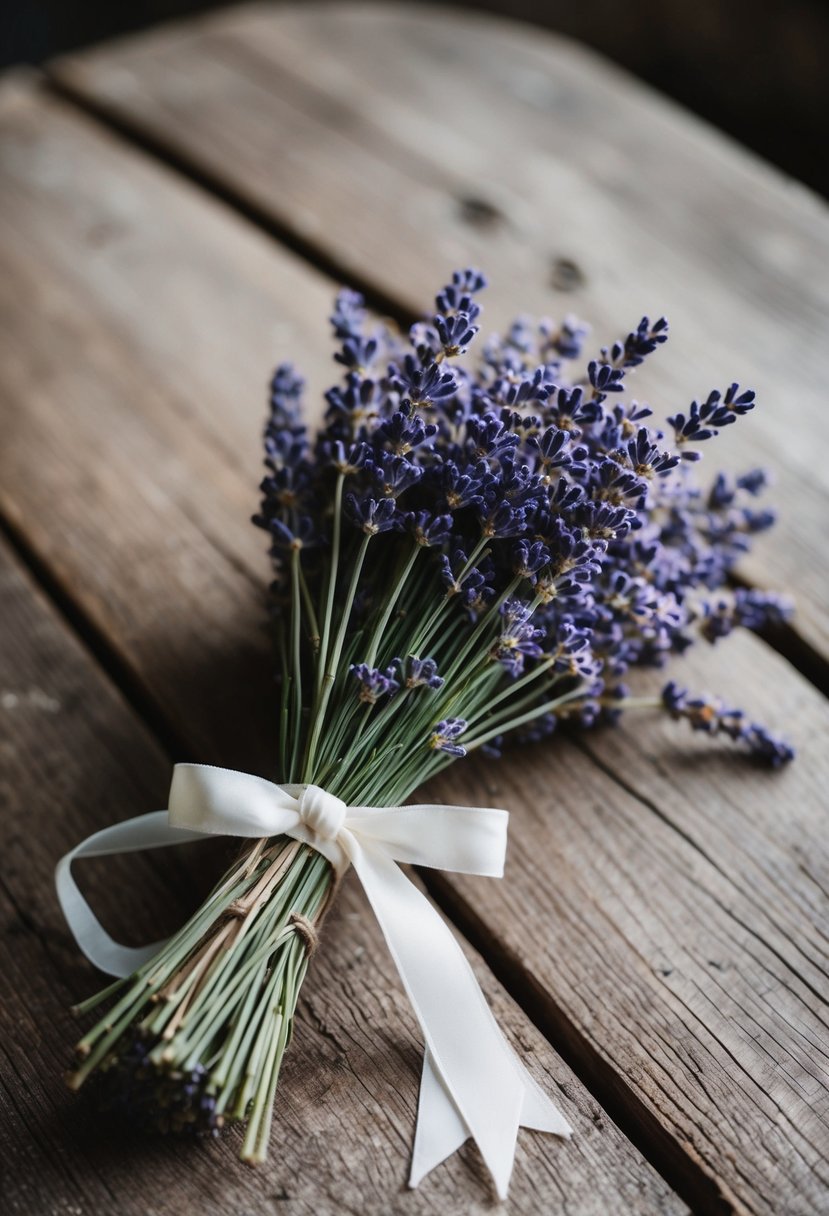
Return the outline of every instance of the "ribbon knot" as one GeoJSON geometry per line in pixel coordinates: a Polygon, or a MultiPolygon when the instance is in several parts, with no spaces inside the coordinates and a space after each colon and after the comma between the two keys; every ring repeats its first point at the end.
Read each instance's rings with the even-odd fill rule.
{"type": "Polygon", "coordinates": [[[127,976],[150,960],[164,943],[136,949],[119,945],[106,933],[76,886],[70,870],[73,859],[161,847],[218,834],[255,838],[284,834],[306,843],[327,857],[338,872],[352,864],[371,904],[423,1032],[426,1045],[409,1185],[413,1186],[472,1136],[478,1145],[502,1199],[507,1195],[519,1125],[569,1137],[571,1127],[525,1070],[501,1034],[464,953],[429,899],[400,869],[398,861],[462,873],[498,876],[503,872],[508,814],[499,809],[420,805],[391,808],[351,807],[318,786],[279,786],[258,777],[204,765],[179,764],[175,767],[168,809],[136,817],[94,834],[59,861],[55,876],[58,898],[70,929],[83,952],[97,966],[115,976],[127,976]]]}
{"type": "Polygon", "coordinates": [[[303,788],[298,800],[298,812],[303,823],[322,841],[336,841],[346,819],[347,809],[345,802],[316,785],[310,784],[303,788]]]}

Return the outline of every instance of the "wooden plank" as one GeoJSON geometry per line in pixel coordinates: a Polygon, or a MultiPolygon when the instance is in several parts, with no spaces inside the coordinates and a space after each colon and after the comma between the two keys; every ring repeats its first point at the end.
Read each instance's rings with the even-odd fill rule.
{"type": "Polygon", "coordinates": [[[261,406],[269,367],[298,343],[319,380],[324,360],[309,345],[324,334],[332,287],[290,257],[281,257],[259,234],[228,221],[226,213],[87,126],[15,89],[6,93],[3,161],[4,270],[2,280],[4,394],[13,406],[4,437],[4,509],[11,523],[46,560],[57,583],[106,637],[130,638],[129,677],[169,724],[187,719],[186,745],[194,758],[215,753],[214,723],[224,720],[228,728],[217,763],[267,768],[274,749],[270,731],[250,732],[247,722],[274,720],[268,644],[262,624],[262,540],[248,524],[260,475],[261,406]],[[215,304],[223,299],[237,335],[227,342],[215,327],[215,304]],[[20,472],[35,457],[39,468],[22,497],[20,472]],[[106,544],[104,534],[120,537],[120,555],[106,544]],[[26,216],[35,191],[38,213],[26,216]],[[225,614],[233,600],[235,625],[225,614]],[[162,291],[163,321],[155,306],[162,291]],[[84,440],[68,445],[67,434],[84,440]]]}
{"type": "Polygon", "coordinates": [[[491,273],[496,299],[490,318],[499,323],[516,311],[577,312],[592,321],[603,344],[645,312],[667,311],[675,330],[669,351],[640,377],[641,392],[668,413],[711,387],[737,378],[758,388],[762,409],[718,444],[718,458],[734,469],[763,463],[775,469],[781,526],[740,568],[758,586],[798,587],[797,634],[826,664],[829,634],[824,570],[814,561],[829,500],[825,471],[829,457],[822,396],[822,355],[829,302],[829,228],[824,207],[813,197],[699,122],[583,49],[540,32],[478,16],[405,6],[305,5],[279,9],[255,5],[62,60],[53,69],[60,84],[170,153],[379,293],[419,313],[454,264],[479,263],[491,273]]]}
{"type": "Polygon", "coordinates": [[[702,685],[738,690],[754,712],[792,723],[801,750],[795,769],[774,778],[699,737],[677,736],[677,726],[649,714],[642,723],[632,716],[618,729],[522,751],[521,763],[491,763],[450,770],[439,785],[447,802],[459,797],[517,808],[505,881],[493,895],[471,880],[437,881],[452,915],[472,930],[485,919],[494,929],[498,969],[532,1000],[537,1021],[581,1058],[598,1094],[609,1072],[624,1074],[640,1107],[635,1116],[655,1134],[669,1127],[688,1155],[724,1183],[720,1197],[735,1209],[769,1213],[821,1212],[829,1184],[827,1001],[829,994],[829,852],[824,829],[828,714],[825,700],[752,637],[742,635],[720,650],[688,660],[681,675],[702,685]]]}
{"type": "MultiPolygon", "coordinates": [[[[98,982],[69,939],[51,888],[54,860],[86,832],[162,804],[170,766],[157,744],[0,542],[0,668],[0,746],[4,762],[0,795],[5,809],[6,845],[1,893],[4,994],[0,1006],[0,1033],[5,1059],[1,1091],[0,1154],[4,1164],[4,1212],[19,1216],[40,1212],[119,1212],[144,1216],[148,1211],[270,1213],[276,1200],[287,1213],[489,1212],[489,1188],[480,1160],[470,1147],[409,1194],[402,1189],[416,1108],[420,1055],[418,1032],[378,929],[354,884],[349,881],[328,924],[303,993],[295,1037],[281,1082],[273,1152],[265,1167],[253,1171],[236,1161],[237,1134],[205,1147],[179,1140],[143,1141],[95,1114],[89,1102],[70,1093],[60,1080],[78,1032],[67,1007],[98,982]]],[[[542,1085],[554,1094],[579,1132],[572,1144],[522,1132],[508,1211],[554,1210],[564,1203],[579,1213],[680,1213],[686,1209],[630,1145],[470,950],[470,958],[502,1025],[542,1085]]],[[[92,869],[89,885],[110,926],[131,922],[133,940],[157,937],[194,906],[190,870],[214,871],[200,850],[184,850],[177,861],[157,854],[135,868],[116,862],[92,869]]]]}
{"type": "MultiPolygon", "coordinates": [[[[219,763],[248,763],[268,773],[269,732],[252,730],[253,717],[207,703],[178,657],[195,629],[212,633],[220,688],[237,688],[227,673],[256,631],[260,610],[239,508],[253,482],[237,449],[233,461],[217,443],[222,396],[240,404],[229,426],[248,433],[252,453],[260,414],[256,392],[238,393],[235,369],[266,358],[260,330],[238,330],[238,342],[199,348],[209,363],[184,410],[180,405],[187,349],[165,337],[179,320],[181,267],[206,334],[227,333],[228,304],[216,284],[233,284],[233,295],[285,316],[258,284],[302,281],[291,260],[186,187],[51,104],[31,98],[8,107],[4,123],[6,222],[14,240],[1,281],[10,313],[29,309],[28,324],[12,331],[0,368],[7,399],[30,405],[13,413],[15,472],[0,480],[5,511],[34,553],[196,754],[219,763]],[[119,237],[94,258],[77,258],[90,210],[105,232],[120,220],[119,237]],[[136,277],[153,307],[126,310],[136,277]],[[159,580],[169,583],[164,619],[154,600],[159,580]],[[170,551],[168,538],[181,530],[181,541],[170,551]],[[160,571],[148,558],[164,553],[160,571]]],[[[626,735],[623,761],[612,771],[566,741],[497,768],[503,799],[515,812],[510,888],[473,897],[474,883],[442,888],[447,899],[560,1040],[686,1194],[713,1210],[779,1211],[793,1192],[803,1197],[804,1211],[818,1211],[822,1184],[815,1142],[826,1089],[813,1074],[809,1053],[820,1038],[821,959],[805,965],[825,909],[815,883],[826,885],[822,859],[810,850],[810,879],[798,878],[792,842],[820,834],[819,754],[772,783],[724,761],[717,795],[728,804],[739,846],[714,831],[717,820],[698,782],[688,782],[685,800],[636,801],[618,786],[630,766],[645,781],[649,765],[669,762],[650,736],[626,735]],[[715,968],[696,965],[707,936],[717,936],[741,980],[742,1003],[764,994],[775,1015],[768,1034],[780,1042],[785,1071],[769,1073],[767,1044],[752,1037],[758,1017],[736,1008],[719,1018],[721,976],[715,968]],[[791,894],[765,912],[755,939],[746,928],[758,919],[753,885],[743,879],[742,855],[763,859],[770,877],[783,872],[791,894]],[[651,966],[656,936],[663,952],[668,942],[698,989],[692,1015],[651,966]],[[567,855],[558,815],[543,818],[537,801],[552,788],[571,817],[567,855]],[[782,797],[795,808],[789,832],[777,837],[767,830],[782,797]],[[687,920],[700,888],[707,894],[703,928],[687,920]],[[786,1112],[782,1132],[761,1085],[768,1082],[786,1112]],[[761,1079],[745,1091],[733,1055],[761,1079]],[[664,906],[654,928],[649,895],[658,891],[664,906]],[[756,1143],[774,1143],[776,1152],[758,1158],[756,1143]],[[734,864],[724,867],[716,851],[728,848],[734,864]],[[804,1136],[792,1122],[800,1116],[809,1128],[804,1136]],[[596,806],[622,812],[597,818],[596,806]],[[559,863],[551,891],[548,867],[559,863]],[[808,984],[791,974],[808,970],[808,984]]],[[[720,680],[747,700],[769,683],[782,707],[789,698],[805,741],[822,726],[816,694],[762,646],[726,650],[720,680]]],[[[462,783],[467,800],[480,788],[477,767],[461,767],[436,790],[449,799],[462,783]]],[[[324,285],[308,273],[309,299],[324,285]]]]}

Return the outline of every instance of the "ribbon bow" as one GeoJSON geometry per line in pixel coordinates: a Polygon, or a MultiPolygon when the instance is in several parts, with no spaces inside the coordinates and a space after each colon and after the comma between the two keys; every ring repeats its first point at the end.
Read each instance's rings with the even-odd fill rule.
{"type": "Polygon", "coordinates": [[[204,765],[180,764],[175,767],[168,810],[142,815],[95,833],[57,863],[56,890],[67,923],[83,953],[99,968],[118,977],[127,975],[150,959],[163,943],[137,949],[120,946],[104,930],[75,884],[70,868],[74,859],[161,847],[215,835],[259,838],[284,834],[315,847],[340,872],[352,864],[372,906],[421,1027],[426,1043],[409,1186],[413,1186],[473,1136],[492,1175],[500,1199],[507,1195],[519,1125],[568,1137],[572,1128],[523,1067],[501,1033],[461,948],[433,905],[399,868],[398,861],[456,872],[501,877],[503,872],[508,814],[504,810],[436,805],[410,805],[394,808],[350,807],[318,786],[280,786],[248,774],[204,765]]]}

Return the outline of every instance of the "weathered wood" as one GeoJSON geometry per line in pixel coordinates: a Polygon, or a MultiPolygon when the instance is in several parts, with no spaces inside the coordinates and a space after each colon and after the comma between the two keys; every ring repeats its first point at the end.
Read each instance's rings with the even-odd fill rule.
{"type": "MultiPolygon", "coordinates": [[[[415,1113],[420,1062],[419,1034],[378,929],[352,882],[346,884],[304,988],[295,1037],[280,1085],[272,1155],[256,1172],[236,1161],[237,1134],[209,1146],[180,1141],[142,1141],[96,1114],[89,1101],[73,1095],[59,1081],[78,1033],[67,1007],[100,982],[70,942],[52,891],[51,876],[56,858],[86,832],[162,803],[170,765],[151,736],[0,544],[0,670],[0,743],[5,840],[2,894],[0,1037],[4,1053],[0,1155],[5,1176],[4,1211],[20,1216],[52,1211],[145,1213],[149,1211],[271,1213],[275,1202],[288,1213],[485,1212],[491,1208],[485,1172],[473,1148],[437,1171],[414,1193],[403,1189],[415,1113]]],[[[572,1144],[522,1132],[508,1211],[556,1210],[563,1202],[578,1213],[680,1213],[684,1207],[640,1157],[495,981],[477,956],[469,956],[504,1028],[541,1084],[553,1093],[579,1131],[572,1144]]],[[[189,850],[176,863],[156,854],[150,862],[89,867],[94,901],[112,926],[131,918],[133,938],[151,940],[194,906],[187,872],[199,866],[198,850],[189,850]]]]}
{"type": "Polygon", "coordinates": [[[724,688],[761,718],[776,715],[796,732],[801,755],[789,773],[772,777],[718,746],[650,713],[615,730],[524,750],[520,761],[453,768],[439,783],[442,795],[513,807],[510,857],[504,881],[493,894],[471,880],[436,881],[452,914],[471,929],[485,920],[495,930],[491,956],[533,1006],[537,1020],[581,1058],[597,1094],[624,1074],[637,1120],[668,1129],[704,1172],[720,1179],[722,1201],[753,1212],[821,1212],[829,1184],[827,1001],[829,997],[829,858],[824,827],[828,714],[824,699],[753,638],[742,635],[718,650],[676,666],[695,686],[724,688]]]}
{"type": "MultiPolygon", "coordinates": [[[[11,330],[0,366],[0,383],[12,405],[26,399],[29,409],[15,412],[11,472],[1,479],[3,508],[29,548],[188,748],[213,761],[267,767],[268,721],[256,704],[207,704],[202,686],[186,679],[188,662],[215,664],[217,692],[237,687],[236,665],[264,690],[266,663],[242,664],[260,614],[255,578],[263,562],[244,531],[260,414],[250,366],[270,360],[253,306],[287,315],[260,285],[278,277],[310,295],[294,307],[303,318],[325,288],[318,276],[298,274],[296,263],[183,185],[52,105],[20,99],[3,123],[5,220],[15,239],[0,283],[9,312],[31,307],[28,323],[11,330]],[[240,330],[235,344],[199,345],[198,392],[186,382],[191,334],[227,333],[227,310],[220,283],[230,284],[253,328],[240,330]],[[90,212],[106,232],[120,220],[119,237],[93,257],[76,257],[90,212]],[[180,265],[194,311],[177,342],[172,339],[181,309],[180,265]],[[240,404],[229,424],[235,443],[219,442],[222,397],[240,404]],[[190,634],[206,624],[210,635],[189,655],[190,634]],[[160,572],[148,560],[154,552],[166,554],[160,572]],[[153,306],[141,308],[134,282],[153,306]],[[155,604],[163,580],[164,615],[155,604]]],[[[820,957],[808,962],[820,937],[822,862],[809,850],[810,880],[798,887],[791,858],[794,830],[818,836],[817,757],[772,783],[724,759],[717,790],[740,834],[739,847],[717,826],[712,803],[703,802],[702,781],[685,778],[687,803],[667,795],[637,803],[619,787],[630,767],[645,782],[657,735],[627,735],[619,764],[606,773],[602,738],[598,763],[566,742],[496,768],[460,767],[437,791],[449,799],[460,781],[469,801],[482,772],[495,777],[514,815],[510,887],[475,896],[476,882],[441,888],[445,898],[554,1034],[688,1195],[711,1208],[783,1212],[794,1193],[804,1212],[820,1210],[819,1113],[827,1096],[807,1057],[819,1035],[820,957]],[[699,960],[715,930],[738,977],[742,1005],[765,996],[774,1014],[768,1033],[780,1042],[781,1074],[766,1075],[769,1043],[748,1041],[760,1024],[757,1010],[720,1012],[722,976],[699,960]],[[781,867],[791,888],[781,906],[758,921],[754,882],[746,881],[741,855],[768,860],[763,889],[775,896],[774,875],[781,867]],[[652,968],[655,946],[675,952],[696,986],[689,1010],[652,968]],[[798,809],[791,835],[770,832],[775,804],[785,795],[798,809]],[[563,838],[558,816],[543,818],[534,803],[552,789],[570,817],[563,838]],[[761,1082],[746,1086],[734,1060],[767,1082],[784,1115],[763,1098],[761,1082]],[[694,906],[701,885],[707,929],[690,923],[684,909],[694,906]],[[759,1159],[752,1146],[767,1140],[775,1150],[759,1159]],[[597,816],[596,807],[622,807],[618,815],[597,816]],[[798,1115],[807,1123],[804,1136],[792,1124],[798,1115]],[[559,861],[552,893],[548,870],[559,861]],[[808,982],[790,979],[793,966],[808,982]]],[[[797,706],[798,734],[818,729],[818,699],[786,666],[757,644],[722,665],[720,686],[744,702],[761,695],[764,681],[797,706]]]]}
{"type": "Polygon", "coordinates": [[[829,228],[825,208],[805,191],[591,53],[565,41],[489,18],[410,6],[306,5],[278,9],[254,5],[59,61],[53,69],[60,83],[200,173],[396,304],[421,312],[452,266],[474,261],[491,273],[496,300],[486,318],[499,323],[518,310],[575,311],[593,322],[600,343],[609,341],[646,311],[667,311],[675,329],[669,352],[641,376],[640,390],[666,413],[736,377],[757,387],[762,408],[718,444],[717,460],[738,469],[760,463],[774,468],[781,520],[776,536],[742,564],[743,576],[761,586],[798,587],[797,631],[807,645],[829,660],[829,627],[823,571],[815,559],[829,502],[825,473],[829,452],[823,421],[823,340],[829,303],[829,228]]]}
{"type": "Polygon", "coordinates": [[[131,658],[115,647],[133,682],[169,724],[189,719],[185,745],[193,759],[214,753],[216,720],[228,727],[216,763],[267,768],[273,755],[270,661],[263,625],[262,540],[249,525],[260,474],[259,436],[267,369],[299,343],[311,371],[322,374],[323,357],[309,345],[325,333],[331,286],[249,228],[229,222],[224,210],[54,105],[33,102],[28,92],[8,91],[2,145],[3,189],[2,357],[6,405],[12,410],[3,442],[3,500],[8,519],[46,564],[63,595],[76,602],[97,633],[133,642],[131,658]],[[218,301],[234,319],[232,336],[215,328],[218,301]],[[105,536],[120,538],[113,550],[105,536]]]}

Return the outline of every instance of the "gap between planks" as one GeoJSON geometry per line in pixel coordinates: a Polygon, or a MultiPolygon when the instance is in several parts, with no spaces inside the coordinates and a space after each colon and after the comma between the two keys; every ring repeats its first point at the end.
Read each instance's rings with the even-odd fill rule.
{"type": "Polygon", "coordinates": [[[188,751],[182,735],[147,690],[130,665],[108,641],[105,634],[75,600],[34,546],[28,543],[23,533],[9,516],[0,510],[0,535],[58,614],[68,629],[99,666],[136,714],[147,726],[171,762],[188,751]]]}

